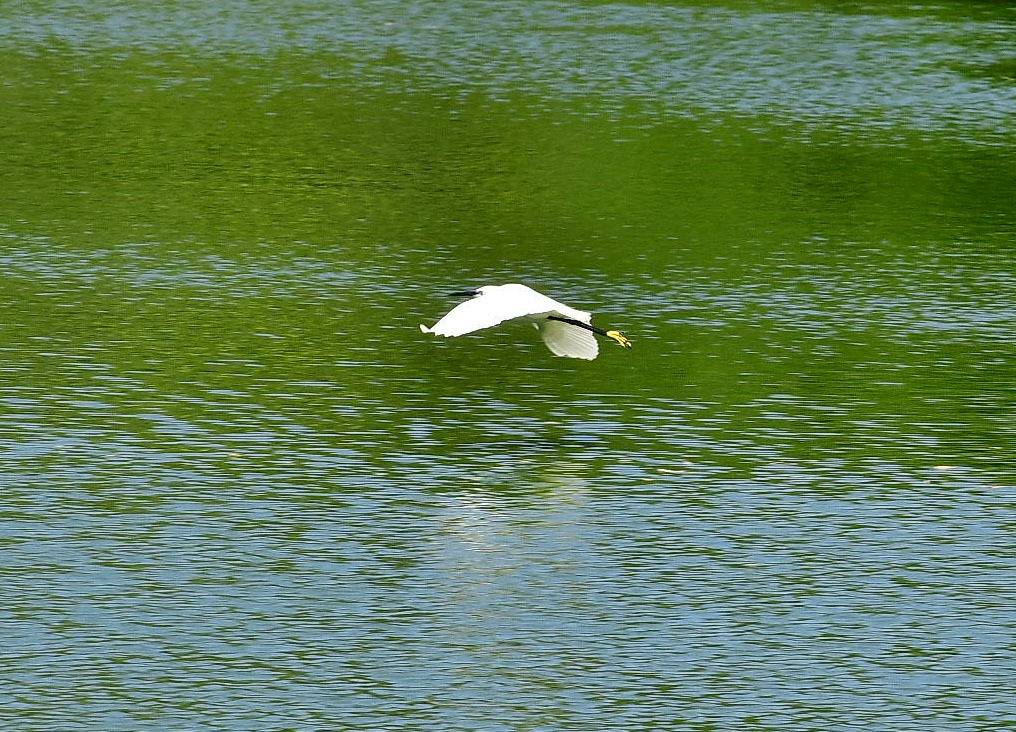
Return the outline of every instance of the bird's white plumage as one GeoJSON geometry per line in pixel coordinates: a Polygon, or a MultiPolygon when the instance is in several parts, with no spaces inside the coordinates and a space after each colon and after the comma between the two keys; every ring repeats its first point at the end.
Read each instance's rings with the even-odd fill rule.
{"type": "Polygon", "coordinates": [[[592,314],[571,308],[521,284],[509,284],[497,286],[485,286],[478,289],[479,295],[458,305],[425,332],[452,337],[497,325],[504,321],[520,318],[542,318],[555,314],[589,323],[592,314]]]}
{"type": "Polygon", "coordinates": [[[598,355],[598,345],[593,333],[575,325],[553,320],[547,320],[548,316],[560,316],[591,324],[591,313],[571,308],[520,283],[480,287],[476,296],[456,306],[432,327],[420,326],[422,332],[449,337],[453,337],[495,326],[506,321],[516,319],[528,319],[536,324],[545,343],[555,355],[592,360],[598,355]]]}
{"type": "Polygon", "coordinates": [[[595,359],[598,354],[598,343],[593,333],[575,326],[555,320],[544,320],[538,324],[541,337],[547,346],[555,355],[590,360],[595,359]]]}

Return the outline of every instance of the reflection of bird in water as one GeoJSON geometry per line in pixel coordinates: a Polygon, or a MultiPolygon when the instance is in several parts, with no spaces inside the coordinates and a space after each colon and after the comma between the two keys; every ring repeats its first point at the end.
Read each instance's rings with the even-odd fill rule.
{"type": "Polygon", "coordinates": [[[550,350],[556,355],[591,360],[598,356],[598,344],[594,334],[609,338],[626,348],[632,347],[630,341],[618,330],[604,330],[592,325],[590,313],[571,308],[521,284],[507,284],[498,286],[484,286],[474,290],[452,293],[456,296],[469,296],[471,299],[457,305],[431,328],[421,325],[422,332],[449,337],[458,336],[494,326],[509,320],[524,319],[531,321],[550,350]]]}

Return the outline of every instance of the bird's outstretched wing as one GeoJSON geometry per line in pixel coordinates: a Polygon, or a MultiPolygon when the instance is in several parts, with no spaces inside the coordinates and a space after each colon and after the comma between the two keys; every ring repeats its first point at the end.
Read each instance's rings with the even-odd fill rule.
{"type": "Polygon", "coordinates": [[[598,343],[593,333],[580,327],[556,320],[544,320],[539,323],[540,335],[547,346],[555,355],[590,360],[595,359],[598,354],[598,343]]]}
{"type": "Polygon", "coordinates": [[[511,319],[550,312],[555,312],[559,304],[534,290],[520,285],[508,285],[496,287],[486,288],[482,294],[457,305],[431,328],[421,325],[421,330],[438,335],[452,337],[491,327],[511,319]]]}

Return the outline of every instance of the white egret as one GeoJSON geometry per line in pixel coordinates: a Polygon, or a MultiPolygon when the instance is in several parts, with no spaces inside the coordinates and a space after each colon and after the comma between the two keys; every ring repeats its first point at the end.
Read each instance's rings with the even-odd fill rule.
{"type": "Polygon", "coordinates": [[[626,348],[631,348],[631,342],[619,331],[599,329],[591,324],[591,314],[562,304],[524,285],[518,284],[507,284],[495,286],[485,286],[469,291],[451,293],[455,296],[467,296],[471,298],[452,309],[431,328],[421,324],[421,331],[449,338],[491,327],[512,319],[525,319],[532,322],[548,347],[555,355],[590,360],[598,356],[598,344],[594,334],[609,338],[626,348]]]}

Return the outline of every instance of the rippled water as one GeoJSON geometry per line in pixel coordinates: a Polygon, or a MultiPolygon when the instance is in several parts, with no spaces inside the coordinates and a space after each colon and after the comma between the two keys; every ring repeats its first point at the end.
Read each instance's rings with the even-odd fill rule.
{"type": "Polygon", "coordinates": [[[1016,185],[1011,78],[978,72],[1011,56],[1013,16],[1007,7],[816,10],[549,4],[290,5],[92,7],[0,12],[4,166],[0,167],[0,625],[4,637],[0,721],[13,729],[792,729],[995,730],[1012,723],[1015,421],[1016,185]],[[419,334],[451,306],[444,291],[522,280],[630,334],[634,350],[606,346],[592,363],[552,358],[527,325],[444,341],[419,334]]]}
{"type": "Polygon", "coordinates": [[[637,100],[666,115],[686,115],[713,120],[718,115],[759,115],[778,120],[862,128],[904,125],[911,130],[947,130],[981,142],[993,140],[988,131],[1011,141],[1016,104],[1011,64],[1016,56],[1016,12],[1006,5],[867,3],[812,4],[804,13],[796,3],[720,7],[710,4],[669,7],[602,3],[578,4],[554,2],[450,3],[357,2],[340,4],[313,2],[274,4],[227,1],[213,4],[183,3],[184,10],[149,4],[96,4],[85,12],[75,4],[15,15],[0,29],[0,41],[120,49],[182,48],[200,53],[330,53],[347,60],[360,80],[386,86],[448,85],[498,96],[525,91],[591,100],[593,113],[603,114],[637,100]]]}

